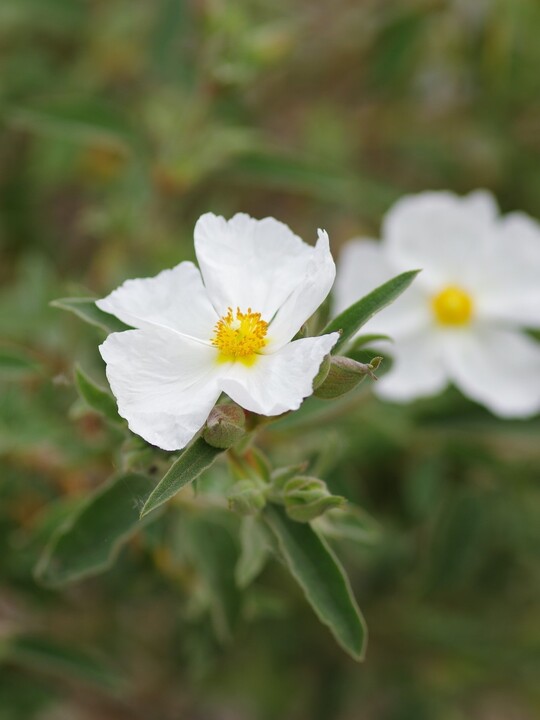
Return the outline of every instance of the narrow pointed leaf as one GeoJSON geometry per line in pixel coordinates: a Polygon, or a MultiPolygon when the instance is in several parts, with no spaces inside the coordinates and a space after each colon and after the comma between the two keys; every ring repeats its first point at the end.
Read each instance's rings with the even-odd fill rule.
{"type": "Polygon", "coordinates": [[[274,505],[266,508],[264,518],[275,536],[282,554],[291,573],[301,587],[308,601],[321,621],[328,626],[338,643],[356,660],[363,660],[367,639],[367,630],[362,616],[354,597],[347,577],[340,563],[325,541],[317,534],[309,524],[295,522],[289,519],[281,508],[274,505]]]}
{"type": "Polygon", "coordinates": [[[371,343],[383,341],[392,342],[392,338],[390,336],[383,334],[363,334],[365,335],[358,336],[352,341],[350,346],[348,349],[349,352],[365,348],[366,346],[370,346],[371,343]]]}
{"type": "Polygon", "coordinates": [[[96,306],[94,298],[63,298],[50,302],[51,307],[63,309],[73,313],[86,322],[100,328],[108,333],[113,332],[120,332],[131,328],[114,316],[102,311],[96,306]]]}
{"type": "Polygon", "coordinates": [[[202,438],[198,438],[193,444],[187,447],[158,484],[147,499],[141,511],[141,518],[153,510],[169,500],[182,488],[194,480],[216,460],[218,456],[224,452],[222,449],[215,448],[206,443],[202,438]]]}
{"type": "Polygon", "coordinates": [[[117,674],[101,659],[75,648],[57,644],[44,637],[35,635],[20,635],[8,638],[0,644],[0,663],[5,662],[12,663],[26,669],[42,671],[59,677],[79,680],[108,689],[113,690],[119,687],[121,681],[117,674]]]}
{"type": "Polygon", "coordinates": [[[38,369],[38,365],[35,360],[22,349],[6,348],[0,348],[0,378],[7,377],[9,378],[36,372],[38,369]]]}
{"type": "Polygon", "coordinates": [[[370,318],[397,298],[413,281],[419,271],[413,270],[401,274],[378,287],[345,310],[327,325],[321,334],[326,334],[334,332],[340,332],[340,337],[333,350],[333,355],[347,343],[370,318]]]}
{"type": "Polygon", "coordinates": [[[106,390],[100,386],[84,372],[80,366],[76,366],[75,377],[78,390],[81,396],[84,400],[92,409],[106,417],[110,421],[116,424],[124,423],[118,414],[116,403],[112,395],[106,390]]]}
{"type": "Polygon", "coordinates": [[[146,476],[133,473],[128,473],[114,477],[96,491],[83,506],[75,511],[52,537],[35,570],[36,579],[43,584],[52,587],[60,586],[79,579],[105,571],[112,565],[121,547],[144,525],[139,518],[139,511],[142,499],[147,495],[151,480],[146,476]]]}

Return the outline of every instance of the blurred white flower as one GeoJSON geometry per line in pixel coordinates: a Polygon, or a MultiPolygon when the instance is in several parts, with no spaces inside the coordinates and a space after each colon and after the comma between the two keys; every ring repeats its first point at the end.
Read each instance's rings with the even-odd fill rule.
{"type": "Polygon", "coordinates": [[[387,334],[396,341],[390,351],[394,359],[393,368],[377,383],[376,392],[386,399],[402,402],[439,393],[451,381],[466,395],[489,408],[495,414],[507,417],[527,417],[540,411],[540,345],[523,332],[522,328],[540,328],[540,225],[525,214],[515,213],[500,218],[494,198],[488,192],[478,191],[462,198],[448,192],[429,192],[403,198],[394,205],[384,220],[382,242],[355,239],[345,247],[341,256],[336,284],[336,311],[340,311],[384,281],[405,270],[421,267],[422,271],[403,296],[365,325],[361,332],[387,334]]]}
{"type": "Polygon", "coordinates": [[[203,425],[220,394],[224,392],[245,409],[269,416],[298,408],[304,398],[312,393],[312,382],[324,358],[338,339],[338,333],[291,341],[303,324],[318,308],[329,292],[334,280],[335,269],[326,232],[320,231],[316,247],[308,246],[285,225],[272,218],[257,220],[238,213],[230,221],[207,213],[199,219],[195,228],[195,247],[200,269],[190,262],[185,262],[152,278],[129,280],[96,305],[136,329],[110,335],[99,348],[107,366],[107,376],[117,401],[120,415],[126,419],[132,431],[165,451],[183,448],[203,425]]]}

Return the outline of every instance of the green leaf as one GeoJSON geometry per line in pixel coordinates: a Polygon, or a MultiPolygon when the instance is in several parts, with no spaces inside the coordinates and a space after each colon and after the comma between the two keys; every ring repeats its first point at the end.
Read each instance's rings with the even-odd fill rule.
{"type": "Polygon", "coordinates": [[[324,540],[317,534],[309,524],[298,523],[289,519],[281,508],[274,506],[268,506],[263,516],[277,540],[280,549],[291,573],[301,587],[308,601],[321,621],[328,626],[338,643],[356,660],[363,660],[367,638],[367,629],[363,618],[354,598],[348,579],[338,560],[324,540]]]}
{"type": "Polygon", "coordinates": [[[0,377],[14,377],[30,373],[35,373],[38,368],[36,361],[25,352],[19,349],[1,347],[0,350],[0,377]]]}
{"type": "Polygon", "coordinates": [[[116,689],[119,685],[119,679],[104,662],[92,656],[77,649],[58,645],[43,637],[26,635],[21,635],[8,638],[0,644],[0,664],[5,661],[33,670],[44,671],[48,674],[59,675],[63,680],[67,677],[85,681],[92,684],[109,689],[116,689]]]}
{"type": "Polygon", "coordinates": [[[55,587],[104,571],[111,567],[122,545],[143,526],[139,518],[139,510],[142,498],[146,496],[151,481],[147,476],[131,473],[116,476],[95,491],[86,503],[58,529],[51,539],[35,570],[36,579],[44,585],[55,587]]]}
{"type": "Polygon", "coordinates": [[[74,142],[119,148],[141,145],[138,134],[134,131],[129,120],[116,109],[102,103],[98,103],[85,97],[67,98],[59,98],[52,100],[46,100],[32,106],[14,105],[6,107],[6,118],[8,123],[41,135],[57,137],[74,142]]]}
{"type": "Polygon", "coordinates": [[[359,350],[368,346],[373,342],[378,342],[383,341],[392,342],[392,338],[387,335],[383,334],[365,334],[356,337],[351,343],[348,352],[359,350]]]}
{"type": "Polygon", "coordinates": [[[236,584],[241,588],[247,587],[257,576],[263,568],[269,556],[270,551],[269,540],[267,536],[267,532],[258,518],[251,516],[247,516],[242,519],[240,530],[241,553],[235,569],[236,584]]]}
{"type": "Polygon", "coordinates": [[[326,334],[340,331],[341,335],[332,352],[336,354],[372,316],[381,310],[397,298],[413,281],[420,270],[414,270],[403,273],[381,285],[349,307],[328,324],[321,334],[326,334]]]}
{"type": "Polygon", "coordinates": [[[218,456],[224,452],[222,449],[215,448],[207,444],[202,438],[198,438],[192,445],[188,446],[170,468],[146,500],[141,512],[141,518],[170,499],[182,488],[194,480],[216,460],[218,456]]]}
{"type": "Polygon", "coordinates": [[[118,414],[116,403],[113,397],[108,391],[101,387],[91,378],[84,372],[80,366],[76,366],[75,373],[76,385],[81,396],[88,405],[92,409],[106,417],[107,419],[116,424],[123,424],[123,421],[118,414]]]}
{"type": "Polygon", "coordinates": [[[373,545],[381,538],[381,528],[370,516],[361,509],[349,503],[347,506],[330,510],[318,518],[314,522],[314,527],[325,536],[337,539],[346,539],[362,545],[373,545]]]}
{"type": "Polygon", "coordinates": [[[120,332],[131,328],[118,319],[114,316],[102,311],[96,306],[94,298],[63,298],[50,302],[51,307],[63,309],[73,313],[86,322],[102,329],[108,332],[120,332]]]}
{"type": "Polygon", "coordinates": [[[200,577],[205,588],[211,619],[217,638],[224,643],[231,641],[239,614],[240,606],[240,596],[235,582],[234,573],[238,550],[226,522],[220,522],[220,513],[208,513],[204,515],[188,513],[181,518],[181,535],[184,539],[185,552],[200,577]]]}

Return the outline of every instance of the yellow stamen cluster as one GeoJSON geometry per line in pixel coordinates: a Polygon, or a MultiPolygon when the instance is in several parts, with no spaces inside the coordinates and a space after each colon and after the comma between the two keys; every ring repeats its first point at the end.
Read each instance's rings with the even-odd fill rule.
{"type": "Polygon", "coordinates": [[[432,308],[438,322],[443,325],[452,326],[458,326],[467,324],[471,320],[473,313],[473,301],[470,295],[464,290],[458,286],[450,285],[445,288],[432,298],[432,308]]]}
{"type": "Polygon", "coordinates": [[[261,319],[261,313],[253,313],[250,307],[244,314],[238,307],[235,314],[229,306],[227,314],[220,319],[215,326],[212,344],[220,350],[220,360],[239,360],[247,364],[254,362],[256,354],[267,344],[266,336],[268,328],[268,323],[261,319]]]}

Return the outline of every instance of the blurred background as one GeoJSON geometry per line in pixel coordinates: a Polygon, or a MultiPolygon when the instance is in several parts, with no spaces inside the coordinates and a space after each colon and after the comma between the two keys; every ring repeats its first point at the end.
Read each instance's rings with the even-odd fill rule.
{"type": "MultiPolygon", "coordinates": [[[[0,17],[0,720],[529,720],[540,716],[540,570],[539,421],[503,422],[453,392],[405,407],[381,404],[365,389],[345,414],[330,408],[268,431],[262,442],[279,461],[309,458],[330,487],[366,508],[376,529],[360,542],[337,545],[371,632],[367,660],[359,666],[342,654],[278,563],[271,563],[241,597],[229,587],[235,624],[230,638],[217,637],[208,618],[220,592],[194,536],[174,523],[174,509],[132,539],[110,571],[59,590],[44,589],[33,578],[33,570],[54,527],[117,467],[121,437],[78,400],[71,371],[76,360],[96,378],[104,377],[97,349],[101,333],[47,304],[58,296],[103,296],[127,277],[148,276],[193,256],[192,229],[200,213],[275,215],[311,243],[319,226],[328,230],[336,257],[342,244],[355,235],[377,236],[383,214],[402,193],[443,187],[462,193],[483,186],[495,192],[504,211],[520,209],[538,217],[540,189],[540,4],[535,0],[240,0],[1,0],[0,17]],[[203,603],[196,589],[208,589],[203,603]]],[[[232,567],[238,554],[233,532],[219,571],[232,567]]],[[[207,481],[219,485],[220,468],[207,481]]]]}

